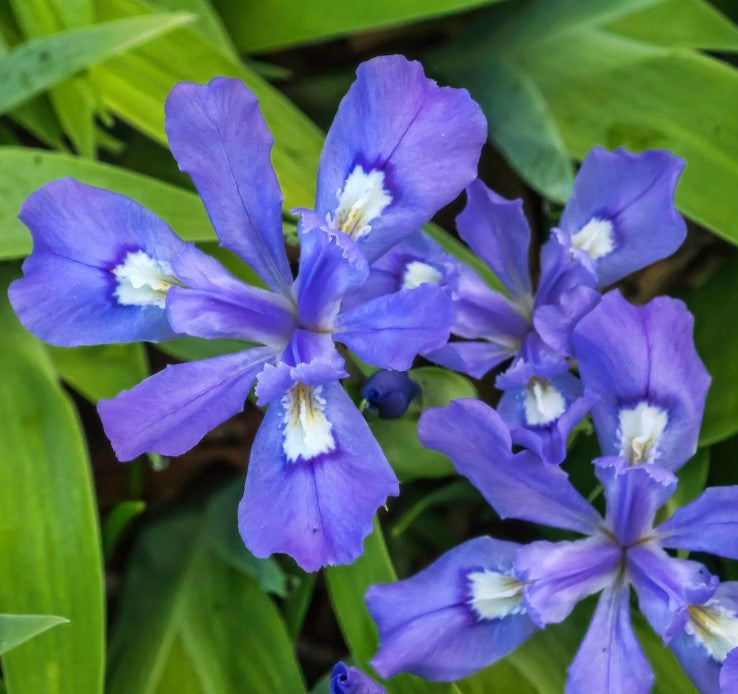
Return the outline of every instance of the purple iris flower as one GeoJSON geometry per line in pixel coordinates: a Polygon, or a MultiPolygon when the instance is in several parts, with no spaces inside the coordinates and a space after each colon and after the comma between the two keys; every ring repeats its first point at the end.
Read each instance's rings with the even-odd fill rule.
{"type": "Polygon", "coordinates": [[[386,694],[386,690],[357,668],[345,665],[343,662],[338,662],[334,667],[331,674],[330,683],[330,694],[386,694]]]}
{"type": "Polygon", "coordinates": [[[65,178],[46,185],[27,199],[19,215],[34,236],[34,251],[24,264],[24,277],[12,284],[9,293],[14,309],[28,329],[49,342],[65,346],[143,340],[163,340],[179,335],[248,341],[241,352],[169,367],[98,406],[104,427],[120,460],[129,460],[148,450],[176,456],[191,448],[210,430],[241,410],[256,379],[259,403],[269,407],[251,449],[245,492],[237,514],[243,541],[257,557],[286,551],[306,570],[352,561],[359,555],[376,509],[399,490],[397,480],[359,411],[338,382],[346,375],[337,342],[378,368],[408,370],[416,354],[441,346],[447,339],[452,310],[442,288],[427,284],[343,306],[343,298],[358,289],[369,275],[369,263],[428,220],[473,180],[487,128],[481,111],[464,90],[438,87],[417,63],[393,55],[365,62],[340,106],[321,155],[316,210],[299,211],[300,267],[294,281],[282,236],[282,195],[269,157],[273,141],[251,91],[236,79],[216,78],[207,85],[179,83],[166,102],[166,129],[173,155],[197,187],[222,245],[239,255],[265,283],[267,290],[246,285],[192,245],[182,242],[166,224],[130,199],[65,178]],[[346,499],[351,499],[352,514],[345,514],[346,499]]]}
{"type": "Polygon", "coordinates": [[[660,524],[655,521],[657,513],[676,490],[674,471],[696,447],[698,432],[690,420],[700,418],[709,379],[692,345],[692,317],[681,302],[661,297],[640,308],[630,306],[617,292],[611,292],[576,328],[572,339],[586,379],[594,378],[602,402],[609,403],[608,382],[617,395],[625,391],[633,397],[618,400],[619,428],[597,429],[606,455],[595,461],[596,474],[603,487],[606,505],[604,518],[574,489],[562,468],[545,464],[533,451],[512,452],[513,439],[500,414],[479,400],[464,399],[422,414],[418,436],[426,446],[446,454],[503,518],[516,518],[583,534],[583,539],[560,542],[545,541],[511,547],[486,537],[470,541],[446,554],[426,571],[398,584],[371,587],[366,599],[380,632],[380,649],[373,663],[383,676],[406,670],[433,679],[452,679],[469,674],[508,652],[497,644],[517,645],[535,629],[564,620],[579,600],[601,591],[601,597],[587,633],[569,670],[568,692],[649,692],[654,676],[630,625],[629,586],[635,587],[641,611],[666,643],[670,643],[695,682],[711,681],[716,689],[722,665],[725,678],[731,677],[733,664],[723,665],[738,642],[738,593],[731,583],[723,586],[700,563],[671,557],[665,549],[705,552],[738,559],[738,486],[711,488],[660,524]],[[490,632],[488,648],[468,646],[455,653],[453,642],[480,638],[483,625],[490,632]],[[490,553],[486,561],[464,555],[476,543],[483,543],[490,553]],[[446,669],[437,666],[438,654],[450,650],[446,669]],[[443,596],[443,603],[423,598],[428,591],[443,596]],[[628,360],[622,355],[623,344],[633,349],[628,360]]]}
{"type": "Polygon", "coordinates": [[[684,161],[667,152],[654,150],[635,155],[621,149],[611,152],[596,147],[585,157],[559,224],[541,250],[539,279],[535,290],[529,267],[531,231],[523,213],[522,200],[505,200],[477,180],[467,188],[467,205],[457,219],[458,234],[499,278],[509,296],[491,290],[469,267],[464,269],[450,291],[454,305],[453,335],[459,338],[426,356],[442,365],[478,378],[510,358],[513,364],[497,379],[496,386],[504,392],[498,410],[512,430],[514,442],[534,449],[550,463],[561,463],[570,429],[595,400],[569,372],[568,357],[572,356],[571,330],[599,299],[598,289],[675,251],[682,243],[687,229],[672,200],[684,161]]]}

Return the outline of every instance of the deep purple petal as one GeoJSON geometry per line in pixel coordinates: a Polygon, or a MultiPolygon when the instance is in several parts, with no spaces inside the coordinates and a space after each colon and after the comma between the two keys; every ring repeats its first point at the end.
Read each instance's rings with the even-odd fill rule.
{"type": "Polygon", "coordinates": [[[315,213],[304,210],[297,225],[300,242],[300,270],[293,290],[297,301],[299,318],[302,325],[319,330],[329,330],[339,312],[344,295],[361,286],[369,275],[368,263],[354,241],[346,235],[329,229],[315,213]]]}
{"type": "Polygon", "coordinates": [[[602,297],[598,291],[587,286],[577,286],[564,291],[559,295],[557,304],[547,304],[538,306],[534,311],[532,319],[536,331],[540,337],[547,345],[560,354],[571,356],[575,353],[572,341],[572,331],[581,319],[595,307],[602,297]]]}
{"type": "Polygon", "coordinates": [[[570,291],[584,287],[594,288],[596,281],[596,277],[591,267],[571,254],[568,248],[562,243],[557,234],[552,233],[548,241],[541,246],[540,259],[540,276],[534,302],[534,309],[547,305],[559,305],[570,291]]]}
{"type": "Polygon", "coordinates": [[[607,525],[623,546],[627,546],[650,534],[653,526],[653,521],[657,511],[672,495],[676,487],[676,477],[669,471],[658,466],[631,466],[624,458],[600,458],[595,461],[596,474],[604,488],[607,510],[606,517],[607,525]]]}
{"type": "Polygon", "coordinates": [[[389,584],[371,586],[367,592],[366,602],[379,631],[380,648],[372,663],[379,673],[388,678],[400,672],[411,672],[427,679],[449,681],[464,677],[494,662],[516,648],[532,634],[536,628],[524,613],[513,613],[493,619],[481,619],[471,603],[470,573],[489,571],[510,576],[516,544],[487,537],[480,537],[466,542],[447,552],[427,568],[410,578],[389,584]]]}
{"type": "Polygon", "coordinates": [[[478,341],[468,341],[450,342],[438,349],[423,354],[427,359],[447,368],[457,371],[478,379],[512,356],[509,348],[490,341],[482,340],[478,341]]]}
{"type": "Polygon", "coordinates": [[[708,487],[695,501],[676,510],[671,517],[657,528],[662,546],[676,549],[705,552],[733,559],[738,559],[738,486],[708,487]]]}
{"type": "Polygon", "coordinates": [[[264,121],[255,95],[239,80],[217,77],[205,85],[183,82],[174,86],[167,99],[165,107],[166,119],[165,127],[171,149],[182,171],[188,173],[201,196],[221,243],[245,260],[271,289],[285,293],[289,290],[292,279],[283,241],[281,216],[282,196],[270,159],[273,138],[264,121]]]}
{"type": "Polygon", "coordinates": [[[357,668],[353,667],[347,666],[342,662],[338,662],[334,667],[331,673],[330,682],[330,694],[386,694],[386,690],[357,668]]]}
{"type": "Polygon", "coordinates": [[[524,593],[525,603],[531,618],[539,627],[563,621],[579,601],[613,583],[617,577],[622,559],[622,549],[609,538],[603,535],[597,535],[569,542],[556,542],[540,541],[521,547],[515,558],[515,576],[525,584],[524,593]]]}
{"type": "Polygon", "coordinates": [[[456,225],[459,235],[492,270],[514,299],[532,295],[529,261],[529,254],[531,231],[523,211],[522,199],[508,200],[498,195],[486,186],[479,178],[466,188],[467,203],[464,209],[456,218],[456,225]]]}
{"type": "Polygon", "coordinates": [[[441,347],[448,339],[452,313],[451,303],[445,291],[437,285],[423,284],[413,289],[405,289],[390,295],[377,298],[340,314],[335,322],[334,340],[344,343],[362,359],[373,365],[398,370],[410,369],[415,355],[441,347]]]}
{"type": "Polygon", "coordinates": [[[508,428],[497,413],[483,402],[473,399],[459,399],[451,402],[448,406],[426,410],[421,416],[418,429],[420,439],[423,445],[445,454],[451,459],[459,473],[467,477],[479,490],[502,518],[516,518],[586,533],[592,532],[603,521],[590,504],[576,491],[561,468],[544,464],[537,456],[526,451],[513,456],[508,428]]]}
{"type": "Polygon", "coordinates": [[[619,582],[604,589],[587,632],[574,660],[568,668],[569,677],[566,686],[566,694],[590,694],[594,692],[601,694],[649,694],[654,682],[654,675],[633,630],[630,617],[629,588],[627,582],[619,582]]]}
{"type": "Polygon", "coordinates": [[[638,594],[639,608],[646,617],[653,628],[667,643],[683,629],[687,619],[687,607],[691,604],[703,604],[714,594],[718,584],[718,578],[711,575],[703,565],[697,562],[672,558],[653,541],[640,543],[629,548],[627,554],[628,575],[638,594]]]}
{"type": "Polygon", "coordinates": [[[270,406],[253,442],[243,498],[239,506],[239,530],[246,546],[259,558],[278,552],[289,554],[305,571],[314,571],[323,566],[351,563],[363,552],[363,539],[372,531],[372,520],[377,509],[386,503],[387,497],[397,495],[399,490],[396,478],[365,421],[339,383],[323,384],[322,396],[325,400],[325,416],[331,424],[335,443],[334,450],[307,460],[288,461],[283,450],[284,407],[279,402],[270,406]]]}
{"type": "Polygon", "coordinates": [[[640,307],[634,306],[624,299],[618,291],[607,293],[599,305],[578,323],[573,339],[582,381],[601,397],[593,409],[593,419],[602,450],[605,455],[632,455],[633,449],[624,435],[624,417],[630,416],[630,425],[636,425],[633,414],[643,411],[652,416],[643,424],[652,432],[662,432],[647,446],[643,456],[647,462],[655,462],[673,471],[682,466],[696,451],[706,394],[710,379],[694,347],[693,334],[693,318],[682,302],[668,297],[659,297],[640,307]]]}
{"type": "Polygon", "coordinates": [[[375,260],[401,239],[429,221],[438,210],[453,200],[476,176],[478,159],[486,138],[486,123],[481,111],[465,90],[439,87],[434,81],[426,78],[420,63],[408,61],[400,55],[373,58],[359,66],[356,80],[343,99],[327,136],[320,163],[316,209],[323,215],[335,216],[338,205],[337,194],[344,190],[345,184],[353,172],[381,172],[383,188],[392,200],[378,215],[365,220],[372,228],[357,240],[370,262],[375,260]]]}
{"type": "Polygon", "coordinates": [[[11,303],[25,327],[42,339],[55,345],[68,346],[169,339],[175,335],[165,316],[163,292],[159,304],[124,303],[116,294],[120,283],[113,271],[125,263],[130,254],[144,253],[150,260],[170,265],[184,244],[163,221],[130,198],[65,178],[47,184],[29,196],[22,206],[19,217],[31,231],[34,245],[32,254],[23,263],[24,277],[12,283],[9,292],[11,303]]]}
{"type": "Polygon", "coordinates": [[[711,657],[707,650],[692,636],[682,631],[670,641],[669,646],[676,656],[682,668],[697,688],[701,694],[720,694],[719,681],[721,664],[711,657]]]}
{"type": "Polygon", "coordinates": [[[174,270],[187,286],[183,287],[174,287],[167,293],[167,312],[171,325],[177,332],[208,339],[228,338],[254,341],[279,347],[285,345],[296,324],[293,304],[283,295],[247,285],[232,275],[217,261],[199,251],[195,246],[189,244],[175,259],[174,270]]]}
{"type": "Polygon", "coordinates": [[[732,694],[738,690],[738,647],[731,651],[722,666],[719,679],[721,694],[732,694]]]}
{"type": "Polygon", "coordinates": [[[98,409],[105,431],[119,459],[130,460],[145,452],[156,452],[166,455],[180,455],[198,443],[205,434],[243,409],[253,381],[265,362],[274,356],[274,351],[265,347],[203,360],[168,366],[130,390],[125,390],[112,399],[99,401],[98,409]]]}
{"type": "Polygon", "coordinates": [[[667,151],[651,150],[636,155],[621,148],[611,152],[596,146],[586,156],[576,178],[571,196],[563,213],[560,224],[563,231],[573,238],[575,247],[587,242],[586,226],[594,220],[611,227],[599,233],[609,236],[609,242],[601,241],[592,246],[594,263],[599,279],[599,286],[606,286],[631,273],[673,253],[682,243],[686,234],[686,224],[677,211],[674,202],[674,194],[678,179],[684,167],[684,161],[667,151]],[[584,229],[584,235],[576,237],[584,229]]]}

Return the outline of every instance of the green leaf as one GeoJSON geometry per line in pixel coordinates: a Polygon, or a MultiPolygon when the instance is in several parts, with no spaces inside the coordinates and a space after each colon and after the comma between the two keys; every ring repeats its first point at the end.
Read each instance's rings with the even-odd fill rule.
{"type": "Polygon", "coordinates": [[[695,318],[694,337],[697,350],[713,380],[708,392],[700,437],[700,446],[706,446],[728,438],[738,431],[738,390],[735,385],[738,374],[738,323],[726,318],[725,307],[738,296],[738,261],[732,260],[716,271],[704,285],[693,291],[685,297],[688,306],[695,318]]]}
{"type": "MultiPolygon", "coordinates": [[[[0,459],[7,463],[0,466],[0,506],[3,510],[2,541],[0,545],[0,608],[7,613],[63,615],[71,624],[42,634],[3,656],[4,681],[10,694],[94,694],[102,692],[104,659],[104,595],[99,530],[91,475],[80,424],[70,400],[57,383],[53,368],[41,345],[20,326],[5,298],[0,303],[0,416],[0,459]]],[[[0,275],[1,296],[7,297],[6,288],[12,272],[5,266],[0,275]]]]}
{"type": "Polygon", "coordinates": [[[722,37],[714,43],[738,47],[738,33],[726,39],[725,23],[704,3],[691,2],[689,11],[674,1],[596,0],[585,3],[565,0],[547,3],[529,2],[506,3],[493,9],[441,56],[436,56],[435,63],[456,82],[464,84],[468,73],[492,124],[491,134],[507,157],[533,187],[544,191],[552,187],[551,170],[527,167],[528,132],[535,115],[517,113],[517,120],[504,120],[502,130],[495,127],[494,117],[509,94],[508,82],[474,77],[494,73],[501,61],[542,98],[528,104],[528,108],[550,113],[570,155],[582,159],[594,145],[622,146],[639,151],[648,148],[668,148],[688,162],[677,191],[677,205],[687,215],[733,242],[738,242],[738,229],[734,222],[738,214],[738,160],[728,153],[738,150],[738,121],[732,116],[738,109],[738,73],[729,65],[685,47],[688,43],[708,45],[703,35],[707,33],[722,37]],[[669,34],[668,27],[678,24],[687,12],[691,20],[688,30],[669,34]]]}
{"type": "Polygon", "coordinates": [[[373,418],[369,420],[370,426],[399,479],[404,482],[419,478],[428,478],[441,477],[453,474],[454,468],[447,457],[438,452],[424,447],[419,441],[417,431],[418,419],[421,412],[430,407],[446,406],[451,400],[466,397],[477,397],[477,391],[473,384],[464,376],[438,367],[421,367],[410,372],[411,377],[421,386],[420,412],[411,410],[399,419],[385,419],[373,418]]]}
{"type": "Polygon", "coordinates": [[[19,207],[29,194],[49,181],[66,176],[72,176],[86,183],[109,189],[133,198],[161,217],[186,241],[213,240],[215,236],[199,197],[195,194],[142,175],[112,166],[64,154],[26,148],[0,147],[0,168],[5,171],[13,171],[13,176],[0,177],[0,258],[22,257],[31,251],[31,234],[16,218],[19,207]]]}
{"type": "Polygon", "coordinates": [[[114,507],[108,514],[103,522],[102,533],[102,540],[104,557],[106,564],[109,562],[123,537],[130,528],[132,524],[146,509],[146,503],[139,500],[130,500],[121,502],[114,507]]]}
{"type": "Polygon", "coordinates": [[[52,362],[63,379],[82,395],[93,403],[101,399],[112,398],[121,391],[133,387],[149,375],[145,352],[142,344],[113,344],[107,345],[66,348],[47,346],[52,362]]]}
{"type": "Polygon", "coordinates": [[[69,622],[63,617],[48,615],[30,615],[0,614],[0,656],[12,649],[31,639],[35,636],[57,625],[69,622]]]}
{"type": "MultiPolygon", "coordinates": [[[[325,568],[325,579],[333,609],[355,665],[375,677],[369,661],[377,651],[378,637],[376,627],[364,603],[364,595],[371,584],[394,582],[397,578],[384,542],[379,525],[375,520],[375,531],[365,540],[364,553],[353,564],[325,568]]],[[[457,690],[453,684],[440,684],[427,682],[410,675],[400,675],[393,678],[386,685],[389,694],[456,694],[457,690]]]]}
{"type": "Polygon", "coordinates": [[[237,510],[239,501],[243,493],[243,480],[239,479],[228,484],[211,498],[205,514],[205,521],[212,549],[224,563],[254,579],[263,590],[284,597],[287,592],[287,577],[274,558],[256,558],[244,545],[237,530],[237,510]]]}
{"type": "MultiPolygon", "coordinates": [[[[313,205],[315,191],[317,166],[323,140],[321,131],[285,97],[260,77],[255,71],[215,49],[192,28],[179,28],[137,49],[95,67],[92,71],[93,78],[109,108],[128,123],[160,142],[165,143],[163,104],[169,91],[177,82],[185,80],[203,83],[217,76],[235,77],[245,82],[259,98],[260,108],[275,139],[271,157],[285,197],[285,210],[313,205]]],[[[108,0],[99,8],[105,19],[151,12],[151,5],[141,0],[108,0]]]]}
{"type": "Polygon", "coordinates": [[[4,86],[0,94],[0,113],[5,112],[78,71],[147,41],[190,20],[189,15],[160,14],[152,16],[129,18],[71,30],[26,42],[9,51],[0,58],[0,80],[4,86]]]}
{"type": "Polygon", "coordinates": [[[225,0],[215,0],[215,4],[222,15],[239,49],[252,53],[270,51],[280,48],[313,42],[343,35],[414,21],[418,21],[478,7],[498,0],[436,0],[431,3],[420,0],[375,0],[371,3],[351,2],[337,2],[333,0],[314,0],[309,4],[296,4],[290,0],[272,0],[268,2],[240,4],[225,0]]]}
{"type": "Polygon", "coordinates": [[[112,694],[144,694],[171,692],[234,694],[244,692],[304,692],[305,688],[286,629],[274,604],[252,579],[223,562],[211,549],[209,534],[202,509],[191,506],[170,512],[144,530],[135,546],[111,639],[108,691],[112,694]]]}

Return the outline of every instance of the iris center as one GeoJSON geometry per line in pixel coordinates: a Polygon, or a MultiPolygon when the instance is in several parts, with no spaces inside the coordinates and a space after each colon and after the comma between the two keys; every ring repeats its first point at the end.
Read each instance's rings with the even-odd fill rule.
{"type": "Polygon", "coordinates": [[[427,283],[434,284],[440,282],[442,278],[442,274],[434,266],[418,261],[412,261],[407,263],[403,274],[402,289],[413,289],[423,284],[427,283]]]}
{"type": "Polygon", "coordinates": [[[342,231],[354,239],[360,238],[370,232],[372,228],[370,223],[379,216],[392,201],[392,197],[384,186],[385,177],[383,172],[379,170],[364,171],[361,165],[356,165],[348,177],[342,190],[337,193],[338,199],[338,205],[334,214],[329,216],[328,221],[333,227],[342,231]]]}
{"type": "Polygon", "coordinates": [[[326,400],[321,396],[322,386],[311,386],[297,381],[286,393],[281,401],[284,409],[283,450],[288,460],[294,462],[301,457],[305,460],[309,460],[321,454],[327,453],[335,449],[335,442],[332,432],[332,426],[325,414],[326,400]]]}
{"type": "Polygon", "coordinates": [[[523,584],[511,576],[489,570],[469,572],[467,577],[470,595],[468,602],[479,620],[489,620],[502,618],[511,614],[519,614],[525,611],[522,602],[522,592],[523,584]]]}
{"type": "Polygon", "coordinates": [[[665,410],[642,401],[634,408],[620,410],[619,414],[620,434],[620,455],[625,458],[633,465],[653,461],[658,453],[658,445],[668,422],[668,416],[665,410]]]}
{"type": "Polygon", "coordinates": [[[165,308],[166,293],[172,285],[180,285],[179,281],[174,275],[169,263],[152,258],[141,250],[128,252],[122,263],[113,268],[112,273],[116,279],[116,285],[114,295],[120,305],[155,306],[161,309],[165,308]]]}
{"type": "Polygon", "coordinates": [[[713,601],[709,601],[704,605],[690,605],[688,609],[689,617],[685,629],[696,641],[702,645],[713,658],[719,662],[724,662],[729,652],[738,646],[738,616],[713,601]]]}
{"type": "Polygon", "coordinates": [[[547,378],[532,377],[525,388],[524,405],[525,417],[528,425],[545,425],[557,419],[566,409],[566,404],[563,396],[547,378]]]}
{"type": "Polygon", "coordinates": [[[574,247],[584,250],[595,260],[609,254],[614,249],[614,243],[613,226],[610,220],[594,217],[583,226],[579,231],[572,235],[572,243],[574,247]]]}

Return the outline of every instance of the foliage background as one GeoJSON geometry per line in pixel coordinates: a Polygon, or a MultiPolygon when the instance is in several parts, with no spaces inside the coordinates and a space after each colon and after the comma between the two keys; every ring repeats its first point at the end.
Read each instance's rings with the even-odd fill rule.
{"type": "MultiPolygon", "coordinates": [[[[276,140],[273,160],[286,197],[284,209],[311,204],[323,134],[360,60],[394,51],[420,59],[439,81],[469,88],[490,119],[490,139],[480,175],[502,195],[522,196],[540,239],[554,220],[572,185],[576,163],[592,145],[669,148],[688,161],[678,192],[678,206],[691,222],[687,243],[676,255],[626,280],[622,289],[636,302],[666,291],[683,297],[695,314],[697,346],[713,377],[700,450],[683,471],[677,506],[694,497],[707,484],[738,483],[738,323],[732,314],[738,292],[738,140],[737,5],[731,0],[376,0],[369,2],[268,0],[0,0],[0,580],[1,689],[13,694],[300,692],[327,692],[324,675],[340,657],[365,667],[376,646],[376,632],[362,604],[366,585],[410,574],[461,540],[484,532],[526,541],[552,532],[521,523],[502,523],[443,457],[420,447],[415,434],[417,409],[399,420],[371,422],[404,485],[401,498],[392,502],[358,563],[307,576],[286,559],[256,560],[243,548],[236,531],[235,513],[250,443],[261,415],[253,404],[186,455],[170,462],[155,455],[124,466],[116,462],[97,419],[93,403],[134,384],[172,359],[193,359],[231,350],[235,345],[186,339],[149,347],[135,345],[61,349],[42,344],[19,326],[7,303],[6,288],[30,247],[30,235],[15,218],[21,201],[40,184],[67,175],[132,196],[163,217],[179,234],[221,257],[233,271],[254,281],[251,271],[219,249],[201,202],[166,150],[162,105],[171,86],[182,79],[203,82],[217,75],[238,76],[256,92],[276,140]]],[[[566,666],[575,650],[592,606],[585,602],[568,622],[542,632],[507,659],[461,683],[435,686],[405,675],[387,684],[390,693],[562,692],[566,666]]],[[[421,364],[414,374],[423,387],[422,408],[476,392],[494,402],[491,377],[477,383],[421,364]]],[[[658,692],[694,692],[669,653],[642,622],[637,631],[656,669],[658,692]]],[[[591,431],[580,430],[566,466],[581,490],[595,490],[589,462],[596,448],[591,431]]],[[[470,260],[452,234],[455,206],[442,212],[431,232],[453,251],[470,260]]],[[[725,578],[738,579],[737,563],[711,559],[708,567],[725,578]]],[[[361,386],[359,367],[349,383],[361,386]]]]}

